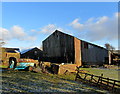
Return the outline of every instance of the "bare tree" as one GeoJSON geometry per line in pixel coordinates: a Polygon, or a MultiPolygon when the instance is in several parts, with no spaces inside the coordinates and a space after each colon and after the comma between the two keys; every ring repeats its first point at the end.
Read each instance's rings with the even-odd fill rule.
{"type": "Polygon", "coordinates": [[[115,46],[114,48],[111,44],[111,49],[112,51],[115,50],[115,46]]]}
{"type": "Polygon", "coordinates": [[[112,52],[113,52],[114,49],[115,51],[115,47],[114,47],[108,43],[106,43],[105,46],[106,49],[112,52]]]}
{"type": "Polygon", "coordinates": [[[106,43],[105,46],[106,49],[109,50],[110,50],[110,44],[108,43],[106,43]]]}
{"type": "Polygon", "coordinates": [[[6,44],[4,40],[3,42],[3,39],[0,39],[0,47],[1,47],[6,44]]]}
{"type": "Polygon", "coordinates": [[[0,42],[0,47],[2,47],[5,43],[6,42],[0,42]]]}

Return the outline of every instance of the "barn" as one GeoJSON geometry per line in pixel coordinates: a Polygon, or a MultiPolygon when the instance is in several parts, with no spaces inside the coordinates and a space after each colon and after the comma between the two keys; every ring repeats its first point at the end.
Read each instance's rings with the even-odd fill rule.
{"type": "Polygon", "coordinates": [[[107,57],[108,59],[108,50],[107,50],[104,48],[94,44],[81,40],[75,37],[64,33],[60,31],[57,30],[53,33],[43,41],[43,54],[44,58],[47,58],[44,60],[54,63],[62,64],[60,63],[69,64],[76,64],[77,66],[86,65],[101,65],[105,64],[106,60],[107,57]]]}
{"type": "Polygon", "coordinates": [[[31,59],[38,60],[42,60],[43,55],[43,51],[36,47],[34,48],[28,49],[21,52],[21,58],[31,59]]]}

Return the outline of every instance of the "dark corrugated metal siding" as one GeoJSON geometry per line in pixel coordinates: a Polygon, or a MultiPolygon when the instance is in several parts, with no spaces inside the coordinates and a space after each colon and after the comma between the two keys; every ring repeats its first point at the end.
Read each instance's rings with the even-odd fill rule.
{"type": "Polygon", "coordinates": [[[20,57],[23,58],[31,59],[38,60],[42,61],[43,59],[43,51],[39,49],[36,47],[34,48],[33,48],[24,53],[22,53],[20,57]]]}
{"type": "Polygon", "coordinates": [[[82,60],[83,64],[92,65],[96,65],[96,64],[100,65],[104,64],[105,60],[105,57],[108,57],[108,51],[105,49],[101,47],[96,46],[88,43],[89,42],[82,41],[82,50],[81,48],[82,54],[82,60]]]}
{"type": "Polygon", "coordinates": [[[72,63],[70,62],[74,63],[74,37],[70,36],[69,36],[66,34],[59,32],[57,33],[59,33],[60,41],[61,57],[65,58],[65,62],[70,63],[72,63]]]}
{"type": "Polygon", "coordinates": [[[59,35],[58,37],[57,33],[53,33],[53,34],[48,37],[48,38],[43,41],[43,45],[44,55],[46,57],[60,57],[61,55],[60,50],[60,46],[59,35]]]}
{"type": "Polygon", "coordinates": [[[56,31],[46,39],[43,41],[43,45],[44,57],[46,57],[47,60],[53,62],[59,62],[57,63],[61,62],[59,63],[63,62],[66,63],[64,62],[69,63],[74,62],[74,43],[73,38],[75,37],[69,36],[68,35],[58,31],[56,31]]]}

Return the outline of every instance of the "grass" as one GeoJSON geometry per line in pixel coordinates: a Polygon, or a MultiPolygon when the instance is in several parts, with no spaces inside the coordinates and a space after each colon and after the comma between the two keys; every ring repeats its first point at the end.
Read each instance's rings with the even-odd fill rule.
{"type": "Polygon", "coordinates": [[[119,74],[120,72],[116,71],[118,70],[110,69],[105,69],[91,68],[80,68],[80,70],[88,71],[86,72],[92,74],[99,76],[101,76],[102,73],[103,75],[103,77],[112,79],[116,80],[120,80],[119,78],[119,74]]]}
{"type": "Polygon", "coordinates": [[[0,65],[0,68],[8,68],[8,66],[2,65],[0,65]]]}
{"type": "Polygon", "coordinates": [[[61,75],[57,75],[41,73],[37,73],[22,71],[6,71],[1,74],[0,75],[2,77],[2,81],[1,79],[0,82],[2,82],[2,90],[0,91],[5,92],[75,92],[85,94],[110,94],[110,92],[102,89],[99,89],[99,88],[87,85],[84,84],[79,82],[79,83],[75,81],[74,82],[75,76],[75,74],[61,75]]]}

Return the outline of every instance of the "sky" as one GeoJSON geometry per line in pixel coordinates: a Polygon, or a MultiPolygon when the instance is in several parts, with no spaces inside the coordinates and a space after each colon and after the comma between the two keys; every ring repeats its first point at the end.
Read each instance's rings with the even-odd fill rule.
{"type": "Polygon", "coordinates": [[[0,31],[2,35],[1,37],[0,35],[0,39],[2,39],[7,43],[3,46],[6,47],[19,47],[21,50],[29,48],[36,47],[40,48],[42,45],[42,41],[44,40],[57,29],[63,32],[74,36],[78,38],[98,45],[104,47],[104,44],[107,43],[111,44],[113,46],[117,49],[118,49],[118,13],[119,15],[118,8],[118,3],[116,2],[2,2],[2,26],[0,27],[0,31]]]}

